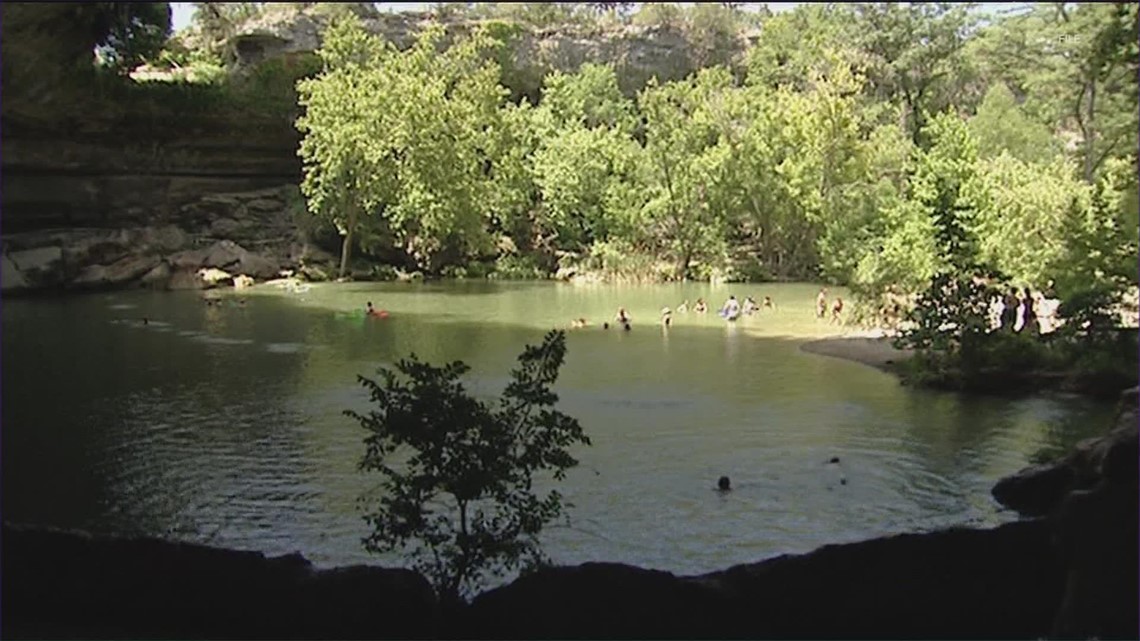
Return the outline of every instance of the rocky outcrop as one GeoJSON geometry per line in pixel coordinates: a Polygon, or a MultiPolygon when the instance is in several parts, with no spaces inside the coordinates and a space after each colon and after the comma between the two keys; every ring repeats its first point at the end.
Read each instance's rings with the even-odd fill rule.
{"type": "Polygon", "coordinates": [[[927,534],[909,534],[844,545],[827,546],[809,554],[781,557],[700,576],[684,577],[615,564],[595,564],[543,570],[474,599],[470,623],[478,638],[732,638],[824,639],[829,638],[1036,638],[1047,633],[1062,592],[1061,569],[1052,557],[1047,528],[1041,521],[1009,524],[992,530],[955,529],[927,534]]]}
{"type": "Polygon", "coordinates": [[[147,638],[222,639],[250,638],[317,639],[432,638],[438,634],[438,614],[431,586],[419,575],[409,570],[356,566],[320,571],[299,555],[271,558],[259,554],[147,539],[104,539],[81,534],[7,526],[3,529],[2,634],[4,638],[66,638],[111,639],[147,638]]]}
{"type": "Polygon", "coordinates": [[[807,555],[785,556],[690,578],[608,562],[545,569],[477,597],[472,604],[441,619],[425,580],[410,572],[361,567],[316,571],[300,556],[266,559],[262,555],[152,540],[107,540],[74,534],[4,528],[3,629],[4,638],[366,638],[846,638],[1037,638],[1047,633],[1063,591],[1063,574],[1053,555],[1046,523],[1034,520],[987,530],[956,529],[928,534],[910,534],[823,548],[807,555]]]}
{"type": "MultiPolygon", "coordinates": [[[[517,95],[537,96],[543,77],[552,71],[573,72],[585,62],[614,65],[621,89],[628,95],[635,95],[653,77],[662,83],[686,77],[698,69],[701,62],[686,34],[676,27],[625,25],[569,25],[540,29],[521,24],[500,22],[500,35],[507,34],[508,53],[502,59],[504,84],[517,95]]],[[[322,34],[331,17],[321,7],[297,8],[282,6],[265,12],[240,26],[232,41],[241,67],[251,67],[273,59],[285,59],[314,52],[320,46],[322,34]]],[[[453,19],[427,12],[382,13],[358,3],[354,7],[367,31],[380,35],[400,49],[411,47],[420,32],[432,24],[443,24],[447,38],[461,36],[488,22],[453,19]]],[[[719,52],[727,63],[741,63],[746,46],[759,34],[741,33],[736,49],[719,52]]]]}
{"type": "Polygon", "coordinates": [[[1122,478],[1136,480],[1136,460],[1140,457],[1137,406],[1138,388],[1123,393],[1114,428],[1105,436],[1088,439],[1078,443],[1072,452],[1054,462],[1032,466],[999,481],[992,490],[993,497],[1001,504],[1026,516],[1043,516],[1057,509],[1071,492],[1090,490],[1108,482],[1109,475],[1114,466],[1118,469],[1123,468],[1122,478]]]}
{"type": "Polygon", "coordinates": [[[1140,528],[1138,479],[1140,451],[1140,428],[1137,423],[1140,388],[1122,394],[1115,427],[1105,436],[1081,442],[1070,454],[1053,463],[1031,467],[999,482],[992,491],[999,503],[1025,514],[1048,514],[1061,560],[1066,570],[1064,595],[1055,620],[1051,635],[1063,638],[1137,638],[1137,605],[1140,601],[1137,572],[1140,557],[1137,544],[1140,528]]]}
{"type": "Polygon", "coordinates": [[[258,282],[275,278],[283,270],[327,268],[333,257],[307,246],[292,218],[299,195],[295,187],[287,185],[275,188],[233,193],[208,194],[186,204],[170,216],[157,216],[139,227],[53,229],[4,235],[0,285],[5,293],[51,289],[76,290],[140,286],[162,289],[199,288],[219,284],[229,284],[234,277],[245,275],[258,282]],[[199,271],[210,268],[226,272],[225,278],[200,278],[199,271]]]}

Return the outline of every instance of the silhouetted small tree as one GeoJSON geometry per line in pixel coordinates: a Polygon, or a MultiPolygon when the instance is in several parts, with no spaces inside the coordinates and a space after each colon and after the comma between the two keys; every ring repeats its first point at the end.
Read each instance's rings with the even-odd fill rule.
{"type": "Polygon", "coordinates": [[[369,433],[361,469],[381,472],[383,493],[365,518],[374,531],[363,540],[370,552],[403,551],[413,559],[413,567],[428,577],[445,603],[454,603],[482,585],[488,574],[499,576],[510,570],[534,566],[544,561],[538,537],[544,526],[564,513],[561,494],[553,489],[541,498],[533,488],[534,473],[548,470],[557,481],[578,462],[567,450],[574,443],[590,444],[578,421],[552,408],[559,398],[551,391],[566,352],[564,331],[550,331],[539,346],[527,345],[498,403],[488,404],[469,395],[459,379],[470,368],[459,360],[439,368],[419,361],[414,355],[396,364],[396,371],[380,368],[381,383],[359,376],[360,383],[368,389],[377,408],[364,415],[347,410],[369,433]]]}

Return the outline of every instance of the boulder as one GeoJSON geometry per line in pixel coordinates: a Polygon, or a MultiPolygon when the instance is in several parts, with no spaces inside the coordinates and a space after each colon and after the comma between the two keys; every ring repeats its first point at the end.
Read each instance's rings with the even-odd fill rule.
{"type": "Polygon", "coordinates": [[[86,268],[93,265],[106,265],[111,264],[138,251],[137,235],[126,229],[100,230],[88,231],[78,230],[61,240],[64,262],[77,274],[86,268]]]}
{"type": "Polygon", "coordinates": [[[129,256],[109,265],[93,265],[88,267],[76,278],[70,284],[75,287],[97,287],[123,285],[143,276],[160,265],[162,261],[158,256],[129,256]]]}
{"type": "Polygon", "coordinates": [[[1082,441],[1068,454],[1055,462],[1028,467],[1009,477],[1001,479],[992,489],[992,494],[999,503],[1026,516],[1042,516],[1054,510],[1070,492],[1089,489],[1097,485],[1104,477],[1107,461],[1111,459],[1135,461],[1140,453],[1138,446],[1137,409],[1130,399],[1135,398],[1136,390],[1129,390],[1124,393],[1114,428],[1107,435],[1082,441]]]}
{"type": "Polygon", "coordinates": [[[162,289],[167,287],[171,279],[172,273],[171,267],[166,262],[162,262],[145,274],[140,280],[140,284],[149,287],[162,289]]]}
{"type": "Polygon", "coordinates": [[[248,252],[243,248],[232,241],[223,240],[215,243],[206,250],[202,265],[204,267],[208,267],[222,269],[233,266],[239,263],[248,252]]]}
{"type": "Polygon", "coordinates": [[[20,272],[27,275],[57,271],[64,255],[60,246],[49,246],[14,252],[8,255],[9,258],[20,272]]]}
{"type": "Polygon", "coordinates": [[[256,278],[263,279],[271,278],[277,275],[280,270],[280,265],[276,262],[254,253],[246,252],[241,258],[238,263],[236,269],[241,272],[252,276],[256,278]]]}
{"type": "Polygon", "coordinates": [[[167,257],[167,261],[174,270],[193,270],[203,266],[209,253],[209,249],[197,249],[177,252],[167,257]]]}
{"type": "Polygon", "coordinates": [[[28,282],[14,262],[5,254],[0,259],[0,291],[6,292],[13,291],[17,291],[28,287],[28,282]]]}
{"type": "Polygon", "coordinates": [[[207,284],[202,278],[197,271],[193,270],[177,269],[172,269],[172,273],[167,283],[166,288],[173,291],[190,290],[198,290],[206,288],[207,284]]]}

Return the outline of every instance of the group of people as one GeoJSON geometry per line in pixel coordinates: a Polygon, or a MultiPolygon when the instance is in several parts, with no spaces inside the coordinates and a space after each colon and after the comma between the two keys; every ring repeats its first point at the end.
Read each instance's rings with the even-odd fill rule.
{"type": "MultiPolygon", "coordinates": [[[[816,298],[816,317],[820,319],[826,318],[828,310],[828,303],[827,299],[828,291],[826,287],[821,289],[816,298]]],[[[842,323],[842,313],[844,306],[843,298],[837,296],[831,306],[831,323],[842,323]]]]}
{"type": "Polygon", "coordinates": [[[1033,333],[1043,333],[1055,329],[1055,307],[1049,304],[1050,300],[1044,295],[1025,287],[1022,291],[1015,288],[998,295],[991,305],[991,328],[1014,332],[1027,331],[1033,333]],[[1021,325],[1017,324],[1020,309],[1021,325]]]}
{"type": "MultiPolygon", "coordinates": [[[[727,320],[734,320],[742,314],[751,315],[763,308],[774,309],[775,305],[770,296],[765,296],[762,303],[757,303],[752,296],[747,296],[743,305],[733,295],[728,298],[717,313],[727,320]]],[[[660,311],[661,324],[666,327],[671,325],[674,312],[679,313],[686,313],[690,311],[690,301],[686,299],[674,309],[663,307],[660,311]]],[[[631,330],[632,318],[624,307],[619,307],[613,319],[613,324],[627,331],[631,330]]],[[[699,314],[708,313],[708,305],[702,298],[698,298],[695,304],[691,305],[691,311],[699,314]]],[[[589,324],[585,318],[580,317],[571,320],[571,329],[586,328],[589,324]]],[[[609,329],[611,324],[608,320],[602,324],[602,329],[609,329]]]]}

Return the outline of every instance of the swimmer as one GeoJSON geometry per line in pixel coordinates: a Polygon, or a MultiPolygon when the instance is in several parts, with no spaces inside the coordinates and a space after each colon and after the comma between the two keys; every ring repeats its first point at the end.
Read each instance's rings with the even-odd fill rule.
{"type": "Polygon", "coordinates": [[[615,322],[624,324],[628,324],[631,320],[629,316],[624,307],[620,307],[615,317],[615,322]]]}
{"type": "Polygon", "coordinates": [[[662,308],[661,312],[661,316],[663,325],[667,327],[671,324],[671,320],[672,312],[668,306],[662,308]]]}
{"type": "Polygon", "coordinates": [[[721,476],[718,480],[718,484],[717,484],[719,492],[726,492],[732,490],[731,485],[729,477],[725,476],[721,476]]]}
{"type": "Polygon", "coordinates": [[[602,326],[604,330],[608,330],[610,327],[610,326],[609,322],[603,322],[603,326],[602,326]]]}
{"type": "Polygon", "coordinates": [[[582,318],[572,319],[571,326],[572,329],[583,328],[587,327],[588,323],[587,323],[586,319],[582,318]]]}
{"type": "Polygon", "coordinates": [[[832,323],[841,323],[841,315],[843,308],[843,301],[841,297],[837,297],[834,304],[832,308],[832,323]]]}
{"type": "Polygon", "coordinates": [[[689,302],[687,298],[686,300],[676,308],[676,312],[681,313],[687,313],[689,306],[689,302]]]}
{"type": "Polygon", "coordinates": [[[827,289],[823,287],[817,295],[816,306],[816,312],[817,318],[824,318],[827,310],[827,289]]]}
{"type": "Polygon", "coordinates": [[[769,296],[765,296],[763,300],[763,307],[770,309],[774,308],[773,300],[769,296]]]}
{"type": "Polygon", "coordinates": [[[694,312],[699,313],[707,313],[707,304],[702,300],[704,299],[699,297],[694,307],[694,312]]]}

